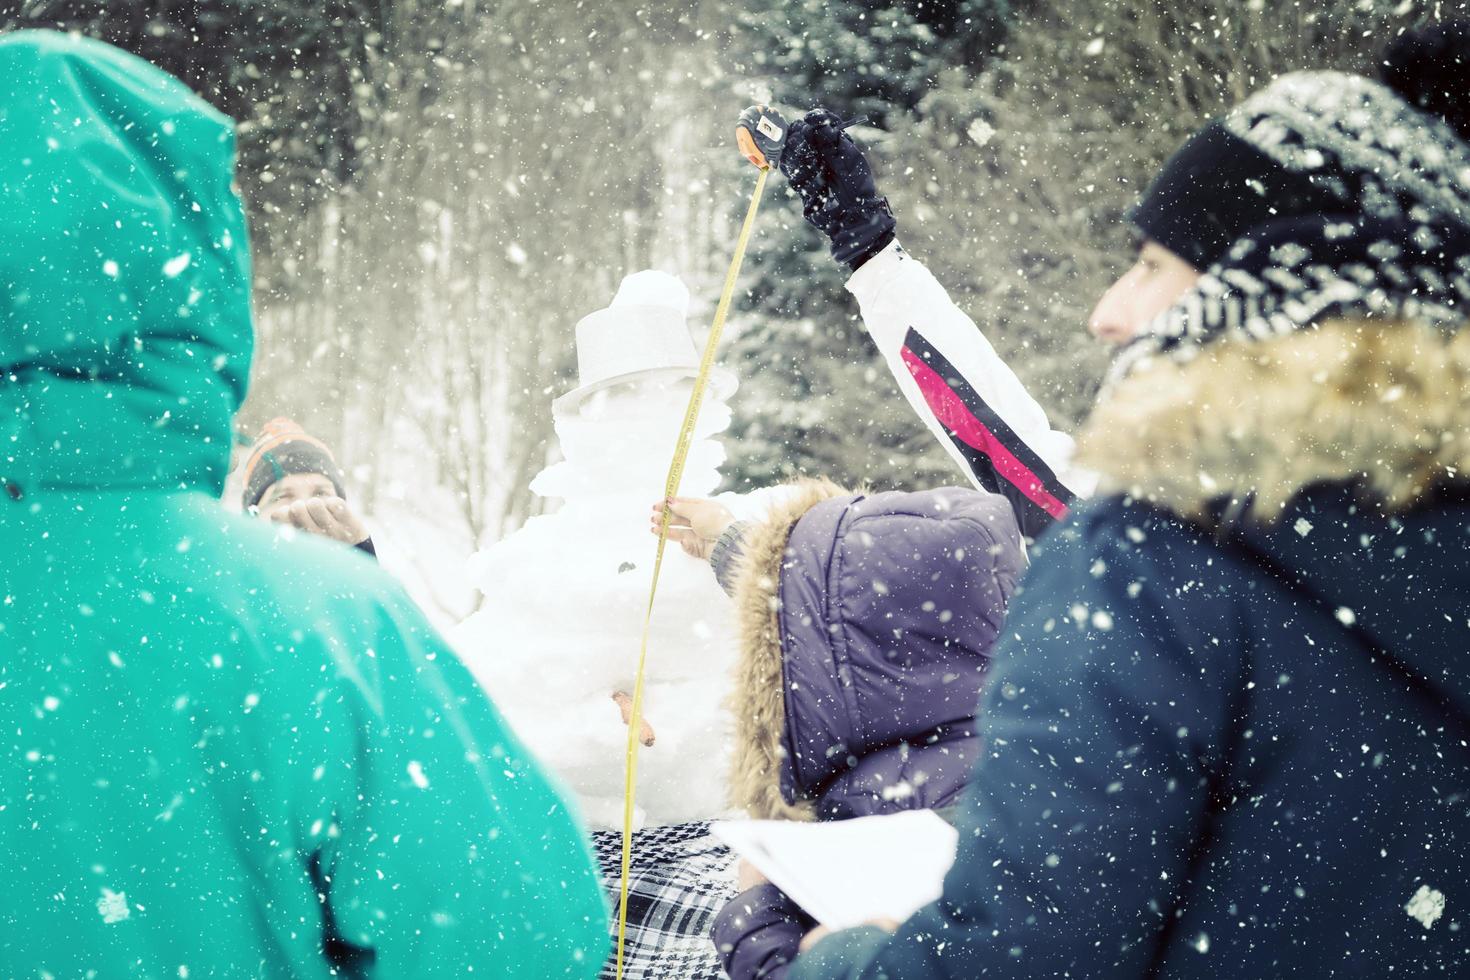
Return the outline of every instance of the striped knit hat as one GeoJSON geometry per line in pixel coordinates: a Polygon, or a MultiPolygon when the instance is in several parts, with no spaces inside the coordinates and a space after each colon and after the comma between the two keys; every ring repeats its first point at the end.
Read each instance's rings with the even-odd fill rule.
{"type": "Polygon", "coordinates": [[[326,445],[309,434],[291,419],[279,416],[266,424],[250,450],[243,468],[242,507],[246,509],[257,506],[270,486],[291,474],[307,473],[323,475],[331,481],[339,497],[346,498],[342,470],[326,445]]]}
{"type": "Polygon", "coordinates": [[[1223,260],[1207,270],[1189,291],[1121,352],[1110,369],[1109,387],[1142,362],[1161,355],[1189,360],[1206,344],[1222,339],[1257,341],[1312,327],[1332,317],[1424,321],[1451,329],[1463,326],[1470,315],[1470,227],[1455,224],[1437,226],[1401,220],[1333,215],[1288,219],[1260,227],[1234,244],[1223,260]]]}
{"type": "MultiPolygon", "coordinates": [[[[1330,316],[1405,317],[1459,325],[1470,312],[1470,147],[1442,115],[1419,110],[1387,85],[1335,71],[1287,74],[1246,100],[1217,127],[1273,168],[1275,184],[1258,182],[1251,188],[1269,200],[1272,187],[1290,190],[1272,204],[1243,207],[1236,205],[1235,164],[1223,161],[1200,180],[1208,190],[1192,199],[1213,216],[1199,221],[1193,254],[1186,240],[1167,241],[1183,227],[1149,224],[1169,212],[1153,188],[1140,206],[1144,232],[1206,270],[1195,285],[1123,350],[1110,371],[1109,387],[1140,362],[1161,354],[1187,360],[1204,344],[1223,337],[1258,340],[1311,326],[1330,316]]],[[[1183,155],[1200,162],[1187,144],[1165,172],[1183,155]]]]}

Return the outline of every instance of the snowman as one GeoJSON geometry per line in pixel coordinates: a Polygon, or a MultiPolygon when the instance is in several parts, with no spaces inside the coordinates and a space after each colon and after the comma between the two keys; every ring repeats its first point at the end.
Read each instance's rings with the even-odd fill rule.
{"type": "MultiPolygon", "coordinates": [[[[700,360],[686,322],[689,294],[678,278],[663,272],[645,271],[626,276],[610,306],[584,317],[576,326],[579,385],[551,404],[563,459],[533,478],[532,492],[564,502],[554,513],[532,518],[518,531],[474,556],[472,570],[485,604],[454,632],[461,655],[525,743],[577,794],[592,829],[621,828],[629,714],[656,544],[647,531],[649,504],[659,499],[700,360]]],[[[724,814],[730,717],[726,703],[736,651],[734,611],[708,564],[671,545],[665,553],[649,638],[639,760],[636,826],[652,826],[707,819],[724,814]]],[[[710,496],[719,484],[725,448],[714,438],[730,424],[734,376],[720,369],[712,372],[681,485],[681,495],[710,496]]],[[[761,508],[759,501],[726,494],[719,498],[743,517],[761,508]]]]}

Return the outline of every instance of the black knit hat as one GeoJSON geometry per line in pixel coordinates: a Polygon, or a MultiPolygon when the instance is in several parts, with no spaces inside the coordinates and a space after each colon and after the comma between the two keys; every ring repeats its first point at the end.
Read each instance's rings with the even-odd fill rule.
{"type": "Polygon", "coordinates": [[[1221,259],[1232,243],[1259,225],[1289,217],[1331,213],[1390,219],[1407,216],[1422,220],[1470,223],[1470,157],[1458,133],[1438,114],[1419,110],[1386,85],[1359,76],[1337,72],[1299,72],[1283,76],[1195,135],[1166,163],[1129,218],[1147,236],[1202,270],[1221,259]]]}
{"type": "Polygon", "coordinates": [[[243,469],[242,507],[247,509],[258,505],[270,486],[289,475],[305,473],[322,475],[331,481],[338,496],[346,499],[342,470],[325,444],[305,432],[298,424],[287,418],[278,418],[267,423],[251,449],[243,469]]]}
{"type": "Polygon", "coordinates": [[[1417,108],[1442,117],[1466,140],[1470,140],[1470,20],[1462,18],[1428,24],[1401,34],[1386,46],[1379,67],[1379,78],[1417,108]]]}
{"type": "Polygon", "coordinates": [[[1330,190],[1313,182],[1314,174],[1293,172],[1227,128],[1226,124],[1216,120],[1194,135],[1168,160],[1128,217],[1145,235],[1200,270],[1209,267],[1233,243],[1252,228],[1282,216],[1336,210],[1342,206],[1330,190]]]}

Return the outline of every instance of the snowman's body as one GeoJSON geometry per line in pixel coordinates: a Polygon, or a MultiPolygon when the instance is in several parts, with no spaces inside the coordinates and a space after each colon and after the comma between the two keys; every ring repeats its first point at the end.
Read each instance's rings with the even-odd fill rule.
{"type": "MultiPolygon", "coordinates": [[[[565,501],[556,512],[530,519],[523,528],[476,556],[474,573],[485,598],[484,606],[455,631],[456,647],[524,742],[579,795],[584,814],[594,829],[622,826],[627,729],[612,695],[632,692],[657,542],[649,532],[650,507],[659,500],[691,386],[689,379],[666,374],[648,376],[600,389],[568,412],[557,412],[556,429],[565,459],[537,475],[530,488],[539,495],[565,501]]],[[[731,725],[727,699],[736,651],[734,611],[707,562],[691,557],[671,543],[666,549],[648,647],[643,714],[654,734],[654,745],[640,748],[638,766],[638,823],[652,825],[711,818],[726,812],[727,756],[731,725]]],[[[681,496],[707,496],[717,488],[725,449],[712,439],[730,423],[730,409],[721,399],[707,396],[681,486],[681,496]]],[[[748,513],[757,502],[730,501],[748,513]]]]}

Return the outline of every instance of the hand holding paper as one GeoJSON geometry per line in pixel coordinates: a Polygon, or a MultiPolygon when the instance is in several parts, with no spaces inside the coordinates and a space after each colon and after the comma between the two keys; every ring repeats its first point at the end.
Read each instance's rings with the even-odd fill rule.
{"type": "Polygon", "coordinates": [[[958,837],[956,830],[931,811],[906,811],[896,814],[825,823],[800,823],[784,821],[734,821],[714,823],[712,831],[824,926],[836,931],[883,919],[901,921],[942,894],[943,879],[955,857],[958,837]]]}

